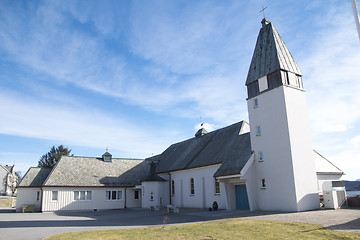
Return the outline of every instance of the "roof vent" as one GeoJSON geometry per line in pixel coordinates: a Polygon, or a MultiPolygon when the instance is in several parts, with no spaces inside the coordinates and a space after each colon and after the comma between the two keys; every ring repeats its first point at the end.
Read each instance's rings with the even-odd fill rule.
{"type": "Polygon", "coordinates": [[[112,156],[107,150],[102,156],[104,162],[112,162],[112,156]]]}
{"type": "Polygon", "coordinates": [[[195,136],[196,137],[200,137],[208,133],[204,128],[199,129],[196,133],[195,136]]]}

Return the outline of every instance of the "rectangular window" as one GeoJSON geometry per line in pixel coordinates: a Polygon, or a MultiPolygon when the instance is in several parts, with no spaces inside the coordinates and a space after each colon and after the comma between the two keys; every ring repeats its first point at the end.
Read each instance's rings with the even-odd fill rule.
{"type": "Polygon", "coordinates": [[[150,197],[150,201],[154,201],[154,196],[153,192],[151,192],[150,197]]]}
{"type": "Polygon", "coordinates": [[[261,188],[264,189],[266,188],[266,183],[264,178],[262,179],[261,180],[261,188]]]}
{"type": "Polygon", "coordinates": [[[175,195],[175,184],[173,179],[172,181],[171,184],[172,182],[171,191],[172,195],[175,195]]]}
{"type": "Polygon", "coordinates": [[[190,180],[190,195],[194,195],[195,193],[194,184],[194,180],[192,177],[190,180]]]}
{"type": "Polygon", "coordinates": [[[80,191],[80,200],[85,200],[85,193],[86,195],[85,191],[80,191]]]}
{"type": "Polygon", "coordinates": [[[86,194],[86,200],[92,200],[92,191],[87,191],[86,194]]]}
{"type": "Polygon", "coordinates": [[[122,191],[106,191],[106,200],[122,200],[122,191]]]}
{"type": "Polygon", "coordinates": [[[112,191],[111,194],[111,200],[116,200],[117,199],[116,196],[116,191],[112,191]]]}
{"type": "Polygon", "coordinates": [[[215,193],[216,195],[220,194],[220,183],[218,179],[215,179],[215,193]]]}
{"type": "Polygon", "coordinates": [[[81,201],[88,200],[92,200],[92,191],[74,191],[74,200],[83,200],[81,201]]]}
{"type": "Polygon", "coordinates": [[[256,135],[259,136],[261,135],[261,127],[260,126],[256,126],[256,135]]]}
{"type": "Polygon", "coordinates": [[[254,108],[257,108],[259,106],[258,99],[256,98],[253,100],[253,104],[254,108]]]}
{"type": "Polygon", "coordinates": [[[40,191],[37,191],[36,196],[36,201],[39,201],[40,199],[40,191]]]}
{"type": "Polygon", "coordinates": [[[117,200],[122,200],[122,191],[117,191],[117,200]]]}
{"type": "Polygon", "coordinates": [[[78,191],[74,191],[74,200],[80,200],[80,192],[78,191]]]}
{"type": "Polygon", "coordinates": [[[111,200],[110,195],[111,197],[111,191],[106,191],[106,200],[111,200]]]}
{"type": "Polygon", "coordinates": [[[261,151],[258,152],[259,156],[259,161],[262,162],[263,162],[264,158],[263,156],[263,152],[261,151]]]}
{"type": "Polygon", "coordinates": [[[139,199],[139,190],[135,190],[134,193],[134,198],[135,200],[139,199]]]}
{"type": "Polygon", "coordinates": [[[52,201],[58,201],[58,191],[52,191],[52,201]]]}

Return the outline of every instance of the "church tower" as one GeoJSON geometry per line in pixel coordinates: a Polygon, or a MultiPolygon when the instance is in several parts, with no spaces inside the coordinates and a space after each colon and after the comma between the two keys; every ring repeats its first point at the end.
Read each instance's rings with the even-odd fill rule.
{"type": "Polygon", "coordinates": [[[312,141],[307,111],[305,91],[303,87],[301,72],[287,48],[272,23],[264,18],[257,40],[246,82],[248,97],[247,101],[249,117],[252,149],[255,153],[254,172],[256,190],[257,208],[261,210],[302,211],[319,208],[319,201],[316,172],[313,156],[312,141]]]}

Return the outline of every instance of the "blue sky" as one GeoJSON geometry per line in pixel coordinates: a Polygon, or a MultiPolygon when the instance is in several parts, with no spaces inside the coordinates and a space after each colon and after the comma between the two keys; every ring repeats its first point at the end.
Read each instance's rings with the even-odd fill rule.
{"type": "Polygon", "coordinates": [[[259,1],[167,1],[84,1],[29,1],[1,0],[0,8],[0,162],[4,164],[15,164],[17,169],[25,173],[29,166],[36,166],[41,155],[49,151],[52,146],[62,144],[70,148],[76,156],[101,156],[107,146],[114,157],[144,158],[160,153],[173,143],[193,136],[200,122],[204,122],[207,130],[214,130],[242,120],[248,121],[245,81],[262,19],[261,6],[267,6],[266,16],[275,26],[301,69],[308,102],[314,148],[348,174],[343,178],[352,180],[360,178],[360,83],[359,79],[360,47],[350,0],[259,1]]]}

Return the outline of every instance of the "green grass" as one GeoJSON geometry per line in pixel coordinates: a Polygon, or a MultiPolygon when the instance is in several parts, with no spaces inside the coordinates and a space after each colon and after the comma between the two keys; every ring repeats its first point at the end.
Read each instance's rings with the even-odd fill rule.
{"type": "Polygon", "coordinates": [[[99,231],[93,231],[68,233],[51,236],[46,240],[77,239],[95,239],[102,240],[115,239],[119,240],[124,239],[182,239],[186,240],[191,239],[201,240],[220,239],[297,239],[360,239],[360,233],[332,231],[324,228],[318,225],[311,224],[278,222],[273,221],[247,220],[231,219],[233,220],[225,220],[202,223],[171,226],[167,226],[165,229],[161,227],[154,227],[99,231]]]}

